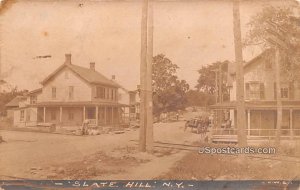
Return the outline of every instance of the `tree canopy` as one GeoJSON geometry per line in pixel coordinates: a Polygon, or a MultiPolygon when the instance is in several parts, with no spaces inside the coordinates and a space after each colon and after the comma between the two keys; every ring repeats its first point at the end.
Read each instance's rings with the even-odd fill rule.
{"type": "Polygon", "coordinates": [[[198,70],[199,76],[197,85],[195,86],[198,91],[206,93],[210,95],[214,95],[217,91],[216,86],[216,72],[218,72],[221,65],[222,77],[222,94],[226,96],[227,93],[228,95],[228,91],[226,85],[227,80],[228,64],[230,64],[230,62],[229,61],[225,61],[221,62],[219,61],[200,67],[202,68],[198,70]]]}
{"type": "MultiPolygon", "coordinates": [[[[270,25],[272,25],[283,33],[280,38],[283,40],[288,47],[287,49],[282,49],[281,54],[281,70],[282,74],[286,79],[291,81],[300,79],[299,75],[300,67],[300,30],[299,26],[300,18],[294,15],[295,7],[278,7],[270,6],[263,9],[263,10],[252,17],[249,22],[248,25],[250,28],[245,39],[244,45],[257,45],[264,49],[274,48],[274,46],[268,42],[269,33],[270,25]]],[[[269,59],[273,59],[275,57],[270,55],[269,59]]]]}
{"type": "Polygon", "coordinates": [[[185,107],[187,102],[186,97],[186,93],[189,89],[189,86],[185,80],[179,80],[176,74],[176,71],[179,67],[175,64],[163,54],[159,54],[153,58],[152,80],[154,94],[153,99],[154,108],[153,110],[155,115],[159,115],[163,112],[176,111],[185,107]]]}
{"type": "Polygon", "coordinates": [[[14,98],[19,95],[23,95],[27,92],[29,91],[25,90],[21,90],[21,91],[16,88],[18,87],[13,88],[10,92],[4,92],[0,93],[0,113],[2,116],[5,112],[5,105],[14,98]]]}

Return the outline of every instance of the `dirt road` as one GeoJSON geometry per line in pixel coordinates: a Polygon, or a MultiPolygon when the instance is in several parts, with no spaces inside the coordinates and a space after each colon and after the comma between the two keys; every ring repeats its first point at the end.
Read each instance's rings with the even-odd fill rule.
{"type": "MultiPolygon", "coordinates": [[[[29,132],[1,131],[1,134],[6,141],[0,145],[0,179],[22,178],[39,179],[59,178],[70,179],[70,175],[80,171],[91,169],[90,176],[73,175],[73,178],[113,179],[151,179],[169,170],[176,161],[180,160],[187,152],[181,151],[170,148],[156,148],[154,154],[140,153],[137,151],[138,129],[127,131],[123,134],[106,134],[95,136],[76,136],[29,132]],[[120,170],[120,164],[124,165],[120,170]],[[55,171],[53,176],[53,170],[60,168],[55,171]]],[[[163,123],[155,124],[154,129],[154,140],[164,143],[171,144],[184,144],[189,145],[198,140],[199,136],[193,133],[183,131],[183,121],[171,123],[163,123]]]]}

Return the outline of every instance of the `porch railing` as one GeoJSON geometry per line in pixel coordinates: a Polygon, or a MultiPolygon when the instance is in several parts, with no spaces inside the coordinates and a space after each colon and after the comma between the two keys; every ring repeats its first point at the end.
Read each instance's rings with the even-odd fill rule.
{"type": "MultiPolygon", "coordinates": [[[[274,137],[276,136],[277,129],[245,129],[245,133],[249,136],[274,137]]],[[[237,135],[237,131],[239,131],[235,128],[226,128],[222,129],[222,128],[220,129],[212,129],[212,135],[237,135]]],[[[280,129],[280,135],[283,137],[289,137],[291,136],[300,137],[300,129],[291,129],[293,130],[287,129],[280,129]]]]}

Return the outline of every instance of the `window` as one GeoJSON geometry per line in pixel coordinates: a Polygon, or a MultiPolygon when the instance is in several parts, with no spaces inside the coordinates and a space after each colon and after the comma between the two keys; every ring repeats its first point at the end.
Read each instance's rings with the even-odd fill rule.
{"type": "Polygon", "coordinates": [[[56,120],[56,114],[55,110],[52,110],[51,113],[51,120],[56,120]]]}
{"type": "Polygon", "coordinates": [[[245,84],[245,95],[246,99],[255,100],[261,100],[265,98],[265,94],[264,83],[257,82],[251,81],[253,82],[249,82],[245,84]]]}
{"type": "Polygon", "coordinates": [[[130,92],[129,94],[130,98],[130,104],[134,104],[136,101],[135,102],[136,94],[134,92],[130,92]]]}
{"type": "Polygon", "coordinates": [[[289,88],[287,87],[281,87],[281,98],[289,98],[289,88]]]}
{"type": "Polygon", "coordinates": [[[74,113],[70,111],[68,114],[68,119],[70,120],[74,120],[74,113]]]}
{"type": "Polygon", "coordinates": [[[115,99],[114,98],[114,89],[111,89],[111,100],[115,99]]]}
{"type": "Polygon", "coordinates": [[[26,113],[26,121],[30,121],[30,116],[31,118],[30,113],[31,115],[29,108],[26,113]]]}
{"type": "Polygon", "coordinates": [[[105,91],[105,99],[109,99],[109,88],[106,88],[105,91]]]}
{"type": "Polygon", "coordinates": [[[73,99],[74,97],[74,86],[69,86],[69,99],[73,99]]]}
{"type": "Polygon", "coordinates": [[[130,112],[131,113],[135,113],[136,111],[135,107],[130,107],[129,113],[130,112]]]}
{"type": "Polygon", "coordinates": [[[37,96],[30,96],[30,104],[36,104],[37,102],[37,96]]]}
{"type": "MultiPolygon", "coordinates": [[[[293,89],[294,89],[294,85],[291,81],[290,83],[281,83],[280,90],[280,97],[283,99],[293,99],[294,94],[293,89]]],[[[277,86],[275,82],[274,84],[274,99],[277,99],[276,86],[277,86]]]]}
{"type": "Polygon", "coordinates": [[[24,109],[23,111],[22,109],[20,112],[20,121],[24,121],[25,113],[24,109]]]}
{"type": "Polygon", "coordinates": [[[52,87],[52,99],[55,99],[56,97],[56,87],[52,87]]]}
{"type": "Polygon", "coordinates": [[[116,88],[115,93],[115,98],[114,98],[117,102],[118,96],[118,90],[116,88]]]}
{"type": "Polygon", "coordinates": [[[103,87],[98,87],[100,86],[96,87],[96,98],[106,99],[105,98],[105,88],[103,87]]]}

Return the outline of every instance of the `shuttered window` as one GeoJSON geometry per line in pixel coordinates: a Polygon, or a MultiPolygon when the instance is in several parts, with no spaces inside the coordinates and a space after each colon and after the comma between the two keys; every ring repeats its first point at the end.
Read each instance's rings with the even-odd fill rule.
{"type": "Polygon", "coordinates": [[[289,99],[293,100],[294,98],[294,84],[295,83],[291,82],[289,84],[289,99]]]}
{"type": "Polygon", "coordinates": [[[24,121],[25,113],[24,109],[23,111],[22,109],[20,112],[20,121],[24,121]]]}

